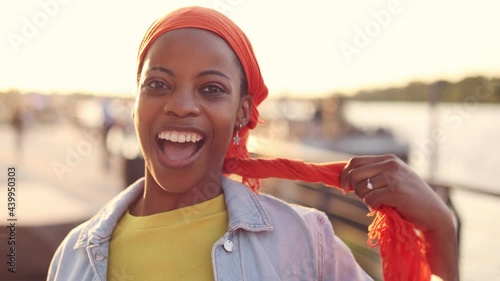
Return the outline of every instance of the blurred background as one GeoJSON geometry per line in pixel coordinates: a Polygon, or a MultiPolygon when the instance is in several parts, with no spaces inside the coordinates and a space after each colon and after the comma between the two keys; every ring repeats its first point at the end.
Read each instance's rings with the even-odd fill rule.
{"type": "MultiPolygon", "coordinates": [[[[214,8],[226,14],[243,29],[252,43],[271,96],[260,106],[261,116],[267,120],[253,132],[248,146],[255,156],[290,157],[319,162],[345,160],[354,155],[393,153],[404,160],[432,185],[454,213],[459,227],[461,280],[500,280],[500,226],[496,223],[500,210],[500,187],[496,175],[500,167],[500,38],[497,34],[500,21],[497,14],[500,4],[494,1],[383,1],[260,1],[256,0],[140,1],[111,1],[50,0],[28,1],[0,0],[0,166],[4,172],[0,179],[0,201],[5,208],[0,209],[0,280],[44,280],[48,264],[56,247],[71,228],[92,216],[109,200],[143,174],[143,165],[132,122],[132,110],[134,102],[137,48],[146,29],[158,17],[181,6],[196,5],[214,8]],[[9,273],[6,256],[8,249],[7,167],[15,167],[17,181],[16,204],[17,274],[9,273]]],[[[322,209],[331,217],[336,232],[352,249],[359,263],[376,279],[382,278],[377,250],[366,247],[367,209],[357,199],[317,185],[267,180],[263,190],[289,201],[322,209]]]]}

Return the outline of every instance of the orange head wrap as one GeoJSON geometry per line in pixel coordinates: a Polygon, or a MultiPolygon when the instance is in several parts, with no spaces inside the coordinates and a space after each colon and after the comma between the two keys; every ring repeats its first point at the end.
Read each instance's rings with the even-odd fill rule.
{"type": "MultiPolygon", "coordinates": [[[[346,163],[342,162],[323,164],[314,164],[284,159],[250,159],[246,146],[249,130],[255,128],[259,120],[259,113],[256,107],[268,96],[268,91],[263,79],[251,45],[248,39],[238,26],[223,14],[210,9],[199,7],[187,7],[175,11],[159,19],[152,24],[146,33],[141,43],[138,56],[137,82],[139,82],[140,74],[144,58],[148,49],[159,36],[171,30],[183,28],[199,28],[213,32],[225,40],[235,53],[241,64],[248,83],[248,94],[252,96],[253,101],[249,123],[240,132],[241,142],[239,146],[231,145],[226,153],[223,170],[227,173],[233,173],[242,176],[244,182],[257,192],[260,186],[258,179],[273,177],[322,183],[334,187],[340,186],[340,174],[346,163]]],[[[429,267],[425,258],[425,247],[423,238],[416,236],[411,224],[403,220],[393,208],[383,207],[375,212],[376,217],[369,229],[370,245],[379,245],[381,254],[385,280],[430,280],[430,275],[429,267]]]]}

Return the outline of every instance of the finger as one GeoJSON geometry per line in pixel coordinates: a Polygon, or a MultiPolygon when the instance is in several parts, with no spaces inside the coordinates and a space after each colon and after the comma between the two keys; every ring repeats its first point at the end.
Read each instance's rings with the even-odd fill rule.
{"type": "Polygon", "coordinates": [[[386,162],[375,162],[377,163],[372,163],[352,169],[353,170],[349,171],[348,177],[349,183],[350,181],[351,186],[355,187],[355,186],[364,181],[366,181],[366,179],[374,177],[382,173],[386,168],[384,164],[386,162]]]}
{"type": "MultiPolygon", "coordinates": [[[[343,170],[340,177],[340,187],[346,191],[350,191],[355,184],[363,179],[373,176],[379,173],[381,169],[377,169],[375,172],[371,173],[369,171],[367,174],[365,169],[362,169],[360,174],[356,176],[357,181],[355,183],[351,180],[352,174],[351,174],[353,170],[369,165],[375,164],[380,162],[384,162],[397,156],[393,155],[378,155],[374,156],[358,156],[351,158],[343,170]]],[[[368,170],[371,168],[365,168],[368,170]]]]}
{"type": "Polygon", "coordinates": [[[355,168],[366,165],[367,164],[385,161],[386,160],[394,158],[397,158],[397,156],[390,154],[386,154],[382,155],[376,155],[360,156],[356,156],[350,159],[347,165],[350,168],[355,168]]]}
{"type": "Polygon", "coordinates": [[[419,201],[416,205],[407,203],[401,195],[395,193],[389,188],[383,188],[381,189],[376,189],[366,194],[363,201],[371,210],[376,210],[384,206],[392,207],[400,214],[402,218],[414,224],[419,229],[425,231],[438,229],[442,221],[440,220],[449,210],[445,204],[437,195],[418,199],[415,199],[419,201]]]}
{"type": "Polygon", "coordinates": [[[359,198],[363,199],[367,194],[376,190],[377,189],[386,188],[387,184],[383,175],[381,174],[376,175],[376,176],[368,178],[365,180],[361,181],[357,184],[355,185],[354,190],[354,191],[359,198]]]}
{"type": "Polygon", "coordinates": [[[362,199],[364,203],[370,207],[371,209],[375,209],[375,210],[379,208],[383,205],[392,206],[390,207],[395,207],[397,206],[393,204],[394,198],[393,200],[394,195],[389,188],[378,188],[366,193],[362,199]]]}

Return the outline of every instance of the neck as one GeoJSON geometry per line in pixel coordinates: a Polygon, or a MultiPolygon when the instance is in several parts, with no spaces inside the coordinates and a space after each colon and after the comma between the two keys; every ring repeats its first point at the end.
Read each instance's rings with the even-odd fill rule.
{"type": "Polygon", "coordinates": [[[220,173],[216,174],[215,173],[189,188],[186,188],[181,191],[170,191],[170,189],[163,187],[147,172],[145,179],[143,196],[137,199],[137,201],[130,206],[130,213],[135,216],[144,216],[156,214],[194,205],[213,199],[222,193],[222,182],[220,173]]]}

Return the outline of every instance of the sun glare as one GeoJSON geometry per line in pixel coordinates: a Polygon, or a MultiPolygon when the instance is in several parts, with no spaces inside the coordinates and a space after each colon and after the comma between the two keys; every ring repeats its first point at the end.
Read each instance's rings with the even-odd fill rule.
{"type": "Polygon", "coordinates": [[[0,57],[2,63],[0,89],[17,89],[42,92],[93,92],[99,94],[131,95],[135,88],[136,51],[143,34],[154,18],[183,5],[200,5],[220,9],[241,26],[252,42],[266,82],[272,95],[298,95],[315,97],[336,92],[352,93],[362,88],[398,85],[417,80],[430,81],[440,79],[458,80],[468,75],[494,76],[500,74],[500,59],[496,51],[500,48],[500,38],[494,35],[497,8],[490,3],[479,5],[472,1],[431,3],[400,1],[378,1],[368,4],[319,1],[314,4],[308,2],[200,0],[180,3],[176,1],[152,1],[140,2],[51,0],[11,2],[9,8],[1,9],[3,38],[0,57]],[[446,13],[446,21],[443,21],[443,11],[448,11],[451,5],[454,12],[446,13]],[[479,11],[470,13],[472,6],[479,11]]]}

